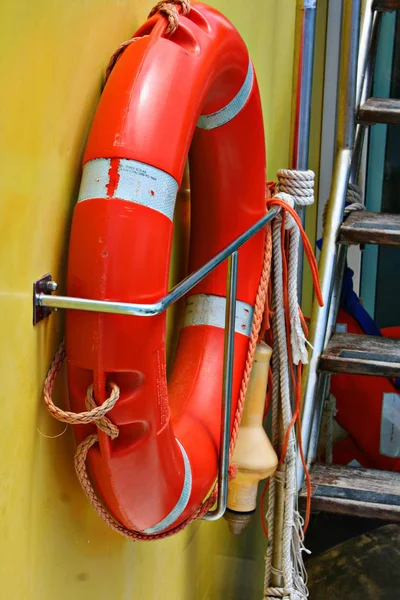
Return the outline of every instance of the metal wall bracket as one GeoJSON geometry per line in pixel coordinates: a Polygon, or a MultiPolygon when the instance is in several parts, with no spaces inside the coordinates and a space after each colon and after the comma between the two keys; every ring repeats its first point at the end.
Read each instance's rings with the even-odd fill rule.
{"type": "Polygon", "coordinates": [[[160,314],[182,297],[223,262],[228,259],[224,355],[221,428],[218,480],[218,495],[216,509],[207,513],[202,519],[213,521],[219,519],[224,515],[227,504],[231,409],[232,401],[232,386],[234,351],[237,276],[238,272],[238,250],[242,245],[265,227],[279,212],[280,208],[272,208],[269,212],[199,269],[187,277],[173,288],[170,292],[156,303],[150,304],[127,303],[83,298],[59,296],[52,296],[52,292],[57,289],[57,283],[52,280],[51,274],[47,274],[33,283],[33,324],[35,325],[50,315],[52,311],[61,308],[65,309],[148,317],[160,314]]]}
{"type": "Polygon", "coordinates": [[[57,283],[52,280],[52,274],[46,274],[38,280],[33,282],[33,325],[35,325],[41,321],[51,315],[52,310],[57,310],[45,306],[38,302],[38,297],[43,294],[49,295],[57,289],[57,283]]]}
{"type": "Polygon", "coordinates": [[[33,292],[33,324],[37,323],[50,315],[52,310],[60,309],[79,310],[104,313],[149,317],[160,314],[181,298],[234,253],[246,242],[265,227],[278,213],[280,209],[274,207],[258,221],[212,258],[208,262],[175,286],[171,291],[157,302],[152,304],[131,303],[52,295],[51,292],[57,290],[57,284],[53,281],[50,273],[34,283],[33,292]]]}

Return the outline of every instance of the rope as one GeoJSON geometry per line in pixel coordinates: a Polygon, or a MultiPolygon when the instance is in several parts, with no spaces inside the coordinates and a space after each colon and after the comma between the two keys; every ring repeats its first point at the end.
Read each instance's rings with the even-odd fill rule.
{"type": "Polygon", "coordinates": [[[291,588],[283,588],[271,587],[265,592],[264,593],[264,598],[283,598],[287,597],[291,598],[292,597],[293,589],[291,588]]]}
{"type": "MultiPolygon", "coordinates": [[[[65,345],[63,340],[56,353],[49,370],[44,385],[44,396],[46,408],[57,420],[69,423],[74,425],[95,422],[96,426],[103,431],[112,439],[118,437],[119,431],[118,427],[105,417],[106,413],[114,407],[119,397],[119,388],[115,383],[106,382],[111,392],[110,396],[100,407],[96,406],[93,394],[93,385],[89,386],[86,394],[85,403],[89,411],[80,413],[74,413],[63,410],[55,406],[51,396],[56,378],[62,368],[65,357],[65,345]]],[[[162,538],[182,530],[191,522],[205,514],[214,504],[216,497],[215,491],[210,497],[190,518],[171,531],[154,536],[150,536],[125,528],[114,520],[104,507],[98,498],[88,476],[86,465],[87,457],[90,449],[99,441],[97,433],[90,435],[77,446],[74,461],[75,470],[82,488],[90,503],[111,529],[129,539],[145,541],[162,538]]]]}
{"type": "Polygon", "coordinates": [[[361,188],[357,185],[349,182],[347,191],[346,196],[346,201],[350,204],[356,204],[360,205],[360,203],[364,210],[365,208],[362,203],[362,193],[361,188]]]}
{"type": "Polygon", "coordinates": [[[50,414],[59,421],[75,425],[80,424],[89,424],[94,422],[111,437],[116,437],[114,428],[108,425],[109,420],[104,418],[107,413],[114,407],[120,395],[120,391],[117,385],[112,382],[108,382],[108,386],[112,393],[101,406],[96,406],[93,395],[93,384],[88,387],[86,395],[86,406],[89,410],[78,414],[72,412],[64,411],[56,406],[52,399],[52,394],[56,378],[60,371],[65,358],[65,343],[61,342],[52,363],[45,381],[43,393],[46,407],[50,414]]]}
{"type": "Polygon", "coordinates": [[[151,10],[147,18],[151,18],[154,14],[159,13],[163,14],[167,18],[168,24],[165,33],[168,35],[175,33],[178,26],[179,20],[179,12],[175,5],[181,5],[181,13],[185,15],[189,14],[190,10],[190,0],[174,0],[170,1],[162,1],[157,3],[151,10]]]}
{"type": "MultiPolygon", "coordinates": [[[[277,337],[279,358],[279,377],[274,377],[274,385],[279,388],[282,428],[284,432],[288,429],[292,419],[291,399],[288,350],[287,345],[283,281],[282,231],[286,225],[278,217],[273,224],[273,263],[274,267],[273,290],[273,308],[272,327],[274,339],[277,337]]],[[[295,489],[295,456],[294,435],[292,430],[290,436],[285,459],[285,483],[284,518],[282,536],[282,573],[285,588],[293,588],[293,577],[291,565],[291,544],[293,521],[293,512],[295,489]]]]}
{"type": "Polygon", "coordinates": [[[112,71],[119,59],[128,46],[141,38],[135,37],[121,43],[112,55],[107,66],[106,71],[104,85],[107,82],[112,71]]]}
{"type": "MultiPolygon", "coordinates": [[[[49,411],[56,419],[73,424],[78,424],[95,422],[98,428],[102,430],[113,439],[117,437],[119,432],[118,427],[104,416],[114,407],[119,397],[119,387],[114,383],[108,382],[108,387],[111,391],[110,396],[100,407],[96,406],[93,394],[93,385],[89,386],[86,396],[86,406],[89,410],[78,414],[62,410],[55,406],[51,396],[56,378],[62,367],[65,356],[65,347],[63,341],[56,353],[46,378],[44,386],[44,397],[46,406],[49,411]]],[[[74,462],[76,474],[83,490],[90,503],[110,528],[127,538],[133,540],[149,541],[168,537],[183,530],[187,525],[206,514],[216,501],[218,490],[216,486],[208,499],[188,518],[179,525],[168,531],[154,535],[149,535],[128,529],[116,522],[100,502],[88,476],[86,465],[87,458],[89,451],[98,441],[98,434],[91,434],[76,449],[74,462]]],[[[244,406],[244,401],[247,389],[256,347],[258,341],[266,303],[272,258],[271,227],[268,223],[265,230],[264,257],[262,271],[256,297],[253,322],[244,371],[235,415],[230,444],[230,460],[233,455],[244,406]]],[[[230,464],[229,473],[231,479],[236,476],[235,465],[230,464]]]]}
{"type": "MultiPolygon", "coordinates": [[[[265,235],[265,240],[264,257],[261,276],[256,297],[253,322],[244,371],[240,389],[239,397],[232,431],[229,452],[229,461],[231,462],[237,440],[241,420],[244,408],[244,404],[256,348],[258,341],[265,310],[269,283],[271,274],[272,248],[271,226],[267,223],[265,235]]],[[[231,468],[235,470],[235,466],[231,464],[231,468]]]]}
{"type": "MultiPolygon", "coordinates": [[[[272,367],[273,372],[272,409],[272,442],[276,450],[281,450],[280,468],[270,481],[268,510],[266,515],[269,538],[265,558],[264,598],[289,598],[293,600],[304,600],[308,595],[306,575],[302,555],[304,548],[303,520],[298,512],[296,486],[296,440],[293,427],[300,416],[301,384],[301,367],[308,359],[306,340],[301,311],[298,304],[297,279],[299,242],[302,236],[305,251],[310,264],[318,301],[322,306],[322,298],[319,286],[316,262],[298,216],[292,206],[305,206],[313,202],[313,187],[314,175],[311,171],[299,172],[281,169],[278,173],[280,192],[270,202],[284,208],[283,215],[273,221],[273,307],[272,326],[273,344],[272,367]],[[284,490],[284,511],[282,531],[274,532],[276,489],[278,483],[284,490]],[[282,571],[277,571],[272,564],[273,548],[280,541],[281,545],[282,571]],[[283,583],[282,587],[270,586],[273,574],[279,575],[283,583]],[[292,410],[291,389],[295,392],[295,406],[292,410]],[[280,426],[283,436],[278,436],[280,426]],[[297,365],[295,374],[293,364],[297,365]]],[[[299,446],[303,464],[305,465],[299,426],[299,446]]]]}
{"type": "MultiPolygon", "coordinates": [[[[298,256],[300,244],[300,232],[292,218],[285,223],[285,228],[291,232],[289,246],[288,287],[290,330],[290,336],[292,351],[292,358],[295,365],[308,363],[307,341],[301,320],[299,308],[297,283],[298,263],[298,256]]],[[[312,170],[300,171],[285,169],[280,169],[277,173],[280,192],[277,196],[282,198],[291,205],[302,207],[312,204],[314,201],[314,184],[315,174],[312,170]]]]}
{"type": "Polygon", "coordinates": [[[295,204],[299,206],[307,206],[313,204],[314,200],[314,186],[315,174],[312,170],[301,171],[285,169],[279,169],[277,173],[280,191],[289,194],[294,197],[295,204]]]}
{"type": "MultiPolygon", "coordinates": [[[[362,192],[361,188],[357,184],[349,183],[347,188],[346,199],[347,204],[344,209],[344,217],[348,216],[352,212],[360,210],[365,210],[365,206],[362,202],[362,192]]],[[[328,208],[328,200],[324,207],[322,217],[322,221],[323,229],[325,228],[327,216],[328,208]]]]}
{"type": "MultiPolygon", "coordinates": [[[[173,35],[178,27],[179,23],[179,11],[183,15],[189,14],[191,7],[190,0],[172,0],[168,1],[161,1],[152,8],[148,16],[148,20],[157,13],[164,15],[167,20],[167,26],[165,30],[165,35],[173,35]],[[180,9],[176,8],[175,5],[179,5],[180,9]]],[[[142,38],[138,37],[135,37],[121,43],[117,48],[111,57],[107,65],[104,86],[107,81],[113,69],[121,56],[128,46],[142,38]]]]}
{"type": "MultiPolygon", "coordinates": [[[[292,358],[295,365],[300,363],[305,364],[308,362],[308,354],[306,345],[307,341],[301,320],[299,311],[297,274],[298,272],[298,257],[300,241],[300,232],[293,218],[289,216],[285,221],[285,230],[290,232],[289,243],[288,278],[288,301],[290,325],[290,339],[292,351],[292,358]]],[[[286,193],[280,193],[276,196],[286,201],[292,207],[295,203],[295,199],[290,195],[286,193]]]]}

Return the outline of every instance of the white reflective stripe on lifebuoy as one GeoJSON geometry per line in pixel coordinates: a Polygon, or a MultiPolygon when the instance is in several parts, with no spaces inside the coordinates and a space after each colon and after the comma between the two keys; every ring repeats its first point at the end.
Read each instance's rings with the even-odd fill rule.
{"type": "Polygon", "coordinates": [[[128,159],[116,159],[98,158],[84,164],[78,202],[96,198],[119,199],[146,206],[163,214],[172,221],[173,217],[178,184],[172,176],[161,170],[141,162],[128,159]]]}
{"type": "Polygon", "coordinates": [[[173,524],[179,517],[185,509],[188,503],[191,494],[192,486],[192,474],[189,459],[185,450],[180,441],[176,437],[176,440],[181,450],[184,463],[185,473],[183,487],[181,495],[177,503],[170,513],[160,522],[154,526],[144,530],[144,533],[149,534],[156,534],[162,532],[173,524]]]}
{"type": "Polygon", "coordinates": [[[217,128],[227,123],[237,116],[238,113],[243,109],[249,98],[252,90],[254,78],[254,68],[250,59],[247,75],[241,88],[233,100],[224,107],[214,113],[200,116],[197,125],[198,128],[209,130],[217,128]]]}
{"type": "MultiPolygon", "coordinates": [[[[225,329],[226,298],[213,295],[200,294],[189,297],[186,304],[184,323],[183,327],[192,326],[207,325],[225,329]]],[[[250,337],[253,319],[254,309],[250,304],[237,300],[236,305],[235,332],[250,337]]]]}

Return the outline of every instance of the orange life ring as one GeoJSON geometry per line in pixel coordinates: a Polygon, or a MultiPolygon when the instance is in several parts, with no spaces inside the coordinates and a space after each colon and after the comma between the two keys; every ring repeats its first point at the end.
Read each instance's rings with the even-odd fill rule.
{"type": "MultiPolygon", "coordinates": [[[[194,4],[187,16],[180,15],[178,28],[172,36],[165,36],[166,20],[156,14],[141,27],[112,70],[97,108],[84,155],[82,183],[74,212],[69,249],[67,295],[127,302],[154,303],[167,293],[175,198],[189,152],[191,187],[191,229],[190,270],[194,271],[265,214],[265,150],[261,104],[255,74],[245,44],[235,28],[219,12],[203,4],[194,4]]],[[[166,313],[147,318],[67,310],[66,343],[70,405],[75,412],[85,411],[85,392],[92,382],[98,406],[107,398],[106,383],[110,379],[119,385],[122,395],[108,416],[120,429],[119,437],[113,441],[98,429],[99,444],[90,449],[88,460],[90,475],[100,497],[111,515],[125,527],[151,535],[167,531],[181,523],[197,510],[216,481],[219,445],[224,334],[226,265],[222,265],[190,292],[170,381],[166,380],[166,313]]],[[[247,352],[254,304],[262,267],[265,233],[260,232],[239,249],[239,258],[232,418],[234,414],[247,352]]],[[[78,442],[95,431],[95,425],[75,426],[78,442]]]]}

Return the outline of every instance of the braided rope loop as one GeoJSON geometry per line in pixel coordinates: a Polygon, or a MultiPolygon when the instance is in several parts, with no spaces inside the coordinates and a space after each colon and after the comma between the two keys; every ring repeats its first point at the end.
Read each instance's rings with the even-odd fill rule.
{"type": "MultiPolygon", "coordinates": [[[[313,202],[314,173],[310,171],[295,171],[284,169],[278,171],[279,191],[268,204],[279,204],[283,210],[282,215],[274,220],[272,232],[273,248],[273,296],[272,336],[273,350],[272,359],[273,381],[271,406],[272,410],[272,444],[281,454],[281,464],[269,484],[269,502],[266,516],[269,536],[265,559],[264,598],[282,598],[293,600],[305,600],[308,596],[307,584],[302,555],[304,548],[303,521],[298,512],[296,501],[296,440],[293,427],[300,413],[301,380],[301,365],[308,360],[306,345],[307,341],[301,318],[298,300],[297,279],[299,243],[301,236],[311,269],[318,300],[322,305],[322,297],[318,279],[318,270],[312,250],[293,206],[304,207],[313,202]],[[277,485],[283,495],[283,522],[275,522],[275,506],[277,499],[277,485]],[[279,572],[273,565],[273,553],[278,541],[280,545],[281,568],[279,572]],[[295,406],[291,406],[293,394],[296,400],[295,406]],[[282,586],[273,586],[277,581],[282,582],[282,586]],[[296,375],[292,364],[297,365],[296,375]]],[[[302,455],[301,438],[299,432],[299,447],[302,455]]]]}
{"type": "Polygon", "coordinates": [[[86,405],[90,410],[79,413],[64,411],[55,405],[52,398],[52,394],[56,378],[62,367],[65,356],[65,343],[61,342],[52,363],[45,381],[43,393],[46,407],[50,414],[59,421],[75,425],[80,424],[89,424],[95,422],[100,422],[105,416],[115,405],[119,398],[120,392],[119,388],[114,382],[108,382],[108,386],[111,391],[110,395],[101,406],[96,406],[93,395],[93,385],[89,385],[86,396],[86,405]]]}

